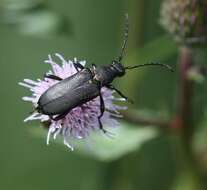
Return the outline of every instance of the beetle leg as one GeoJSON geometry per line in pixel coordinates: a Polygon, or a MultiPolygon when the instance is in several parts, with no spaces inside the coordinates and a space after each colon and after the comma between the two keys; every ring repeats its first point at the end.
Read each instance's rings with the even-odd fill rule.
{"type": "Polygon", "coordinates": [[[45,73],[44,78],[47,78],[52,79],[60,81],[63,80],[63,79],[55,75],[50,74],[46,74],[45,73]]]}
{"type": "Polygon", "coordinates": [[[69,112],[68,111],[61,114],[57,115],[59,116],[54,117],[50,116],[50,119],[54,121],[57,121],[64,118],[69,112]]]}
{"type": "Polygon", "coordinates": [[[122,97],[126,100],[131,103],[133,103],[133,100],[130,99],[126,96],[120,91],[117,89],[111,84],[107,85],[106,87],[112,90],[114,90],[122,97]]]}
{"type": "Polygon", "coordinates": [[[101,93],[101,91],[99,95],[100,99],[100,115],[98,116],[99,128],[105,133],[107,133],[107,130],[104,129],[101,121],[101,117],[102,117],[105,110],[105,106],[103,98],[101,93]]]}
{"type": "Polygon", "coordinates": [[[92,63],[92,66],[94,70],[97,68],[96,64],[92,63]]]}
{"type": "Polygon", "coordinates": [[[81,62],[75,61],[77,62],[73,62],[73,64],[77,72],[79,72],[79,69],[82,70],[85,68],[82,64],[79,63],[81,62]]]}
{"type": "Polygon", "coordinates": [[[100,110],[101,114],[98,116],[99,127],[103,132],[105,134],[109,136],[110,138],[114,136],[114,134],[104,129],[101,121],[101,117],[102,117],[105,110],[105,106],[103,98],[101,93],[101,91],[99,95],[100,99],[100,110]]]}

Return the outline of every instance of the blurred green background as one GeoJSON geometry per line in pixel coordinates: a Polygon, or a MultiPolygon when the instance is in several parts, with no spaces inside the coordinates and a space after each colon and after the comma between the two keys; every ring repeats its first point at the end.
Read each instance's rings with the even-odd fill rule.
{"type": "MultiPolygon", "coordinates": [[[[38,79],[50,68],[44,62],[48,54],[59,53],[63,55],[68,59],[75,57],[100,65],[108,64],[119,54],[123,36],[125,13],[129,13],[130,30],[129,35],[129,42],[124,63],[128,65],[139,64],[153,61],[166,63],[176,68],[176,59],[177,51],[176,46],[159,25],[160,0],[103,0],[58,0],[2,0],[0,4],[0,23],[1,105],[0,172],[0,189],[9,190],[13,189],[30,190],[58,190],[80,189],[85,190],[166,190],[183,189],[190,190],[192,186],[191,174],[187,175],[183,169],[182,154],[180,156],[175,147],[176,137],[155,130],[153,126],[143,128],[134,124],[123,122],[118,139],[112,140],[104,137],[93,144],[91,153],[87,153],[88,149],[82,145],[76,147],[74,152],[69,151],[62,143],[51,142],[50,146],[46,146],[46,131],[40,130],[39,123],[23,123],[23,119],[27,117],[31,108],[31,104],[22,101],[21,97],[31,93],[17,84],[25,78],[38,79]]],[[[135,104],[127,106],[144,116],[155,116],[168,119],[175,110],[175,103],[177,74],[157,68],[129,71],[126,76],[115,82],[118,88],[134,100],[135,104]]]]}

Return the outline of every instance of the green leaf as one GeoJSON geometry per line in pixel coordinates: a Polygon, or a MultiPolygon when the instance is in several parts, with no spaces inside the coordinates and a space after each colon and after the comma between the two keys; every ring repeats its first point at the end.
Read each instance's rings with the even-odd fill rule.
{"type": "Polygon", "coordinates": [[[61,19],[58,14],[55,13],[50,11],[44,10],[41,10],[37,11],[31,12],[22,16],[21,20],[18,26],[18,29],[21,33],[30,35],[45,36],[56,34],[60,31],[61,23],[61,19]]]}
{"type": "MultiPolygon", "coordinates": [[[[117,159],[127,154],[137,150],[141,148],[143,144],[144,143],[149,140],[156,137],[158,133],[157,132],[154,128],[146,127],[148,128],[145,128],[133,127],[128,124],[124,123],[120,127],[113,129],[109,129],[107,130],[115,134],[116,135],[112,138],[105,135],[101,133],[94,133],[86,140],[71,140],[70,142],[74,147],[75,148],[74,153],[78,153],[84,155],[86,155],[92,157],[101,161],[112,161],[117,159]]],[[[40,128],[32,128],[31,132],[37,137],[42,137],[46,138],[46,131],[40,128]]],[[[62,146],[64,147],[63,143],[61,138],[59,138],[55,141],[51,140],[51,144],[56,142],[62,146]]]]}
{"type": "Polygon", "coordinates": [[[23,11],[28,10],[32,8],[36,7],[45,1],[41,0],[29,0],[31,1],[25,0],[4,0],[2,5],[5,10],[8,11],[23,11]]]}

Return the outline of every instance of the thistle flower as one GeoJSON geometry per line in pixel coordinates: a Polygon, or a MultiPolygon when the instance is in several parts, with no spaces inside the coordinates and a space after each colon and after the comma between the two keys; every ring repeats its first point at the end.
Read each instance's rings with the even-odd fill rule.
{"type": "Polygon", "coordinates": [[[170,33],[171,33],[177,42],[188,44],[193,44],[206,42],[207,36],[207,3],[206,1],[198,0],[164,0],[161,9],[161,15],[160,22],[163,27],[170,33]]]}
{"type": "MultiPolygon", "coordinates": [[[[24,122],[35,120],[40,120],[40,122],[45,123],[45,122],[49,123],[48,130],[47,140],[47,144],[49,144],[50,136],[53,135],[54,140],[58,134],[62,135],[64,144],[72,150],[73,148],[68,141],[70,139],[83,139],[89,136],[92,131],[100,131],[99,127],[98,118],[100,114],[100,101],[99,97],[98,97],[86,103],[71,110],[64,118],[57,121],[51,120],[48,115],[43,114],[35,112],[25,119],[24,122]]],[[[123,101],[123,98],[115,98],[113,95],[114,91],[104,87],[101,90],[104,101],[106,110],[103,115],[101,119],[102,123],[107,126],[112,127],[118,126],[119,124],[115,117],[122,117],[118,111],[126,108],[114,104],[113,102],[117,100],[123,101]]],[[[24,82],[19,82],[20,85],[30,89],[32,92],[32,96],[21,98],[25,101],[29,101],[36,107],[40,96],[50,87],[58,82],[52,79],[44,78],[43,80],[39,79],[35,81],[28,79],[24,79],[24,82]]],[[[45,62],[50,64],[52,68],[47,74],[53,74],[62,78],[66,78],[76,73],[77,72],[73,64],[77,59],[66,61],[61,55],[56,53],[56,57],[59,58],[62,63],[61,66],[54,61],[50,54],[45,62]]],[[[83,65],[85,65],[86,61],[78,61],[83,65]]]]}

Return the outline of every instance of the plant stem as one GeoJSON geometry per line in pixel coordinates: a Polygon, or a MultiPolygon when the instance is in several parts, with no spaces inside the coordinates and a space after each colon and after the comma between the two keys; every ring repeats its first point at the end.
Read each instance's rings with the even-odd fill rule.
{"type": "Polygon", "coordinates": [[[131,123],[132,123],[144,126],[155,126],[157,127],[165,130],[168,129],[169,123],[168,121],[163,120],[159,118],[148,118],[141,116],[136,113],[132,111],[127,110],[129,111],[125,112],[121,112],[122,116],[123,114],[124,120],[125,120],[131,123]]]}
{"type": "Polygon", "coordinates": [[[180,82],[178,98],[177,104],[178,103],[177,119],[179,126],[176,127],[180,129],[181,135],[183,139],[187,145],[190,145],[192,138],[193,131],[194,125],[193,127],[192,112],[192,107],[193,87],[193,83],[188,78],[188,72],[190,68],[191,68],[193,64],[192,53],[190,49],[186,47],[182,47],[180,50],[180,61],[179,66],[180,82]]]}
{"type": "Polygon", "coordinates": [[[180,47],[180,57],[178,67],[179,65],[179,85],[178,90],[179,90],[177,98],[177,109],[178,107],[176,118],[171,122],[171,127],[175,129],[178,135],[178,140],[175,144],[176,150],[179,156],[181,171],[186,171],[190,172],[193,177],[193,182],[198,186],[203,187],[203,176],[197,163],[192,148],[192,139],[194,130],[193,111],[192,107],[193,99],[193,83],[188,77],[188,71],[192,68],[193,64],[193,59],[192,50],[188,47],[180,47]]]}

